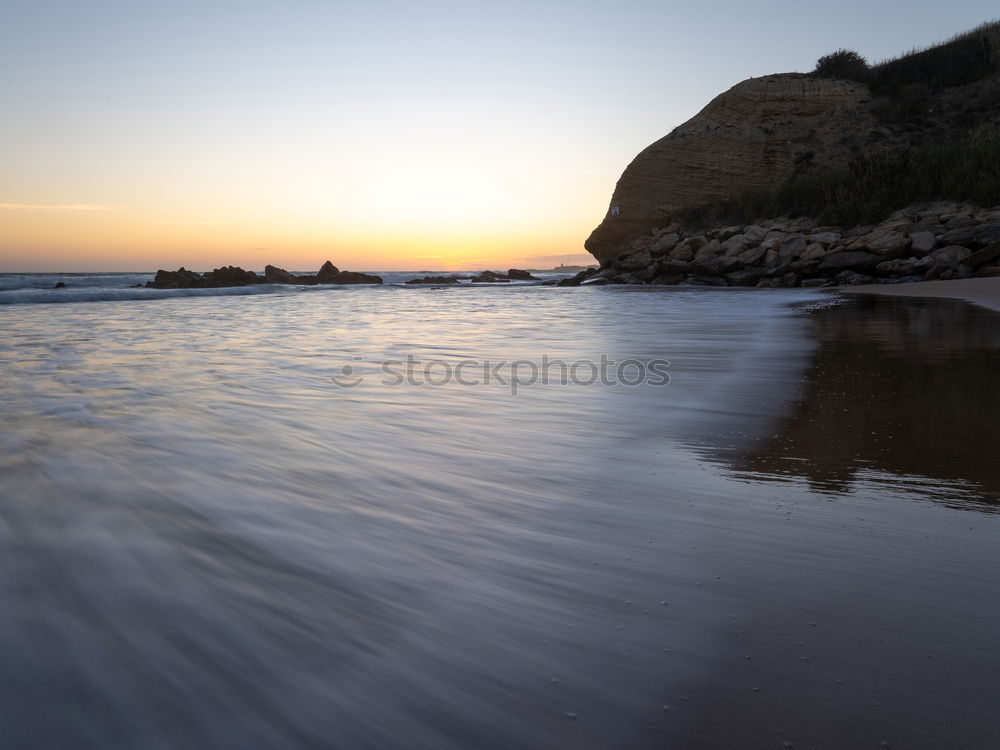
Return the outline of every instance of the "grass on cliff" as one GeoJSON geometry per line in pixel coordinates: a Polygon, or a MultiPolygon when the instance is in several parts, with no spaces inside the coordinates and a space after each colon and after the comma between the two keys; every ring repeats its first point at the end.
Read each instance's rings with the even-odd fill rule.
{"type": "Polygon", "coordinates": [[[688,209],[673,217],[686,226],[699,229],[726,224],[746,224],[761,219],[785,215],[814,217],[820,224],[848,226],[877,223],[893,211],[914,203],[937,200],[967,201],[978,205],[989,206],[1000,204],[1000,129],[992,127],[980,130],[962,139],[855,157],[846,169],[795,176],[772,191],[746,192],[737,198],[688,209]]]}
{"type": "Polygon", "coordinates": [[[875,94],[887,94],[915,84],[926,86],[932,90],[964,85],[981,79],[1000,69],[1000,20],[988,22],[936,45],[914,49],[904,54],[871,65],[861,56],[852,50],[842,49],[820,58],[812,75],[820,77],[844,78],[869,84],[875,94]]]}
{"type": "Polygon", "coordinates": [[[867,84],[879,102],[874,111],[881,121],[892,123],[904,122],[926,111],[933,95],[946,89],[980,81],[1000,71],[1000,21],[991,21],[969,31],[959,34],[944,42],[927,48],[915,49],[902,55],[871,65],[855,51],[842,49],[820,58],[812,75],[819,77],[853,80],[867,84]]]}

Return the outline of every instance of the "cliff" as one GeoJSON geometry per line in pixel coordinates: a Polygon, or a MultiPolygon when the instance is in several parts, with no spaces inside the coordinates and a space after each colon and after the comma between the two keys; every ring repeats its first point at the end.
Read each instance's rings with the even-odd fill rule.
{"type": "Polygon", "coordinates": [[[993,206],[1000,198],[1000,177],[980,168],[983,142],[996,141],[1000,128],[1000,22],[991,22],[939,44],[870,66],[858,53],[844,49],[821,58],[812,74],[779,74],[745,80],[714,99],[697,115],[639,153],[619,178],[606,215],[584,245],[606,269],[636,249],[632,244],[656,228],[678,222],[689,229],[705,229],[708,222],[753,224],[785,214],[815,218],[828,225],[877,224],[893,211],[915,203],[944,200],[993,206]],[[931,145],[955,145],[951,152],[930,150],[931,145]],[[934,157],[945,157],[947,166],[933,163],[934,157]]]}
{"type": "Polygon", "coordinates": [[[866,146],[879,126],[868,107],[871,97],[867,86],[856,82],[811,77],[801,74],[781,74],[745,80],[714,99],[696,116],[638,154],[618,180],[606,218],[592,233],[584,246],[604,265],[614,260],[632,240],[677,210],[724,199],[745,190],[765,189],[795,174],[797,170],[845,165],[851,156],[866,146]]]}

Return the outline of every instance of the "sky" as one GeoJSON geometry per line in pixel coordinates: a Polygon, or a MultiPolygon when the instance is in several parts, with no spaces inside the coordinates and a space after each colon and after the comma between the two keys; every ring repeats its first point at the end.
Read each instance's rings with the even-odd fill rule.
{"type": "Polygon", "coordinates": [[[779,0],[682,4],[666,0],[403,2],[148,0],[0,0],[0,272],[131,270],[186,267],[202,270],[232,264],[259,270],[267,263],[297,270],[316,269],[325,259],[350,270],[450,270],[586,262],[582,243],[605,214],[616,180],[637,152],[698,112],[713,97],[751,75],[811,70],[817,57],[844,46],[874,61],[943,39],[998,15],[993,2],[811,2],[779,0]]]}

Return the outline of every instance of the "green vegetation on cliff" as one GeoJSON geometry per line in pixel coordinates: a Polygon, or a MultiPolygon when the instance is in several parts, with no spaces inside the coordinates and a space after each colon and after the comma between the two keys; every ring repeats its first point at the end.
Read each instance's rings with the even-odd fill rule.
{"type": "Polygon", "coordinates": [[[761,218],[785,215],[814,217],[822,224],[839,225],[869,224],[877,222],[893,211],[913,203],[936,200],[966,201],[980,205],[1000,205],[1000,128],[991,126],[976,131],[958,140],[930,143],[913,147],[883,151],[855,157],[845,169],[796,175],[772,191],[744,193],[735,199],[688,209],[676,216],[684,225],[701,227],[723,224],[749,223],[761,218]]]}
{"type": "Polygon", "coordinates": [[[872,111],[886,128],[885,146],[856,155],[844,168],[819,171],[811,170],[807,159],[796,174],[771,190],[743,193],[731,199],[685,209],[674,217],[691,227],[741,223],[782,215],[813,217],[824,225],[874,224],[895,210],[913,203],[937,200],[967,201],[979,205],[1000,204],[1000,22],[993,21],[928,49],[920,49],[872,66],[855,51],[841,49],[820,58],[812,76],[845,79],[867,83],[873,94],[872,111]]]}

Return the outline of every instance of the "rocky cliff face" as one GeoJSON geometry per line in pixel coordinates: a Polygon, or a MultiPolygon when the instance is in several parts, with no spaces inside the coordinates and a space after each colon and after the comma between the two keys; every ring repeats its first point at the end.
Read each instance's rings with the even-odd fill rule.
{"type": "Polygon", "coordinates": [[[767,189],[800,170],[845,165],[850,156],[866,147],[879,127],[870,111],[870,92],[865,85],[848,81],[815,78],[801,74],[784,74],[748,79],[712,100],[699,114],[641,152],[626,169],[617,184],[607,216],[586,241],[585,247],[605,266],[621,255],[630,241],[660,223],[674,211],[731,197],[745,190],[767,189]]]}

